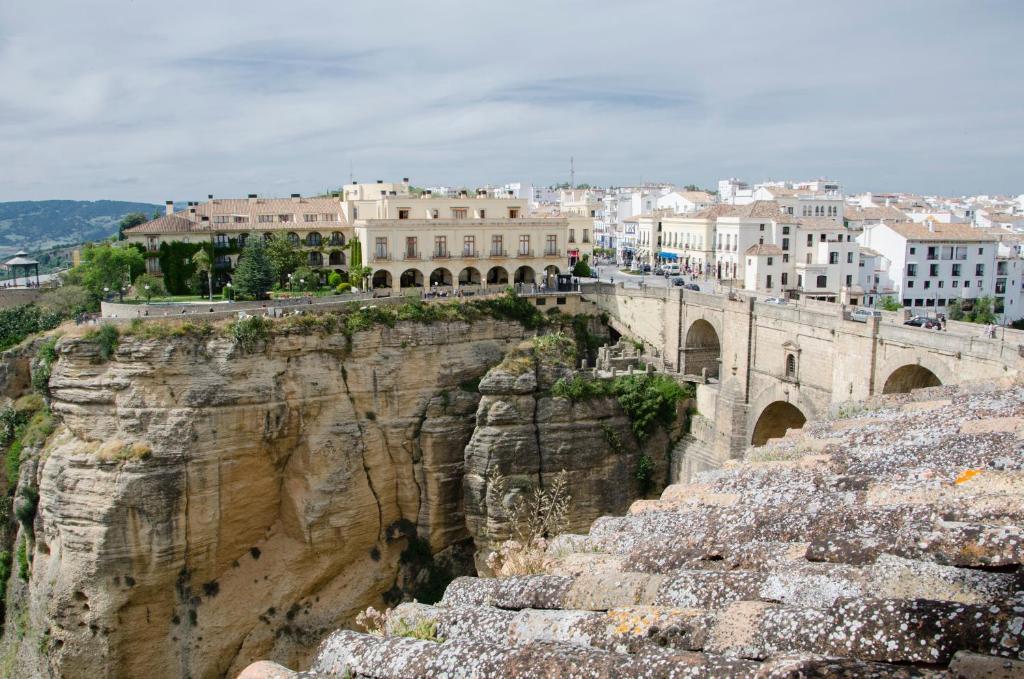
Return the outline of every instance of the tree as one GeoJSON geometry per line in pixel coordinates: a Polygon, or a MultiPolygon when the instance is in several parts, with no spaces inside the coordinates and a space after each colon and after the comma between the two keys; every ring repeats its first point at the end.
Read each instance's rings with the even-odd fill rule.
{"type": "Polygon", "coordinates": [[[898,311],[902,308],[899,302],[891,296],[887,296],[880,300],[880,305],[883,310],[893,312],[898,311]]]}
{"type": "Polygon", "coordinates": [[[97,308],[96,301],[86,288],[80,285],[66,285],[44,291],[37,305],[46,313],[58,315],[63,318],[70,318],[82,313],[93,311],[97,308]]]}
{"type": "Polygon", "coordinates": [[[122,241],[125,239],[125,230],[149,221],[145,214],[140,212],[133,213],[130,213],[124,216],[119,224],[118,235],[117,240],[122,241]]]}
{"type": "Polygon", "coordinates": [[[306,258],[303,252],[285,237],[277,236],[268,240],[265,249],[266,256],[271,265],[274,276],[279,284],[285,284],[288,273],[294,273],[296,269],[305,264],[306,258]]]}
{"type": "Polygon", "coordinates": [[[350,251],[349,266],[349,282],[354,286],[362,288],[365,280],[371,276],[373,272],[372,268],[368,267],[362,265],[362,249],[361,244],[358,238],[352,237],[345,247],[350,251]]]}
{"type": "Polygon", "coordinates": [[[250,238],[243,252],[233,277],[233,287],[236,295],[256,299],[264,299],[274,283],[275,279],[275,271],[261,238],[250,238]]]}
{"type": "Polygon", "coordinates": [[[80,280],[82,285],[98,298],[104,296],[108,290],[117,292],[122,300],[124,289],[135,276],[143,272],[145,266],[142,254],[136,247],[117,247],[107,243],[90,245],[83,250],[82,262],[71,276],[73,280],[80,280]]]}
{"type": "Polygon", "coordinates": [[[971,311],[966,320],[974,323],[983,324],[993,324],[997,323],[997,316],[994,311],[993,306],[993,298],[990,296],[983,296],[975,300],[971,311]]]}
{"type": "Polygon", "coordinates": [[[591,277],[592,273],[588,261],[590,255],[584,254],[580,260],[575,265],[573,269],[573,275],[580,277],[591,277]]]}
{"type": "Polygon", "coordinates": [[[142,294],[146,299],[147,303],[151,300],[153,296],[163,296],[167,294],[161,279],[148,273],[145,273],[138,276],[135,280],[133,284],[134,291],[136,296],[142,294]]]}
{"type": "Polygon", "coordinates": [[[948,319],[955,321],[963,321],[968,320],[963,309],[962,301],[956,299],[949,301],[946,307],[948,319]]]}
{"type": "Polygon", "coordinates": [[[330,287],[335,288],[344,281],[342,274],[336,271],[331,273],[328,277],[328,283],[330,287]]]}
{"type": "Polygon", "coordinates": [[[319,287],[319,275],[307,266],[303,266],[296,269],[292,274],[292,288],[301,291],[316,291],[319,287]]]}
{"type": "Polygon", "coordinates": [[[203,247],[192,256],[192,261],[195,266],[196,272],[201,274],[205,273],[207,278],[209,299],[213,300],[212,278],[213,266],[213,261],[206,247],[203,247]]]}

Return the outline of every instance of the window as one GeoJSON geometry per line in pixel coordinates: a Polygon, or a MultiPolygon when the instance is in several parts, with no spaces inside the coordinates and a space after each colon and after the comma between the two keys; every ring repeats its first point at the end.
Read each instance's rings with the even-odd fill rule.
{"type": "Polygon", "coordinates": [[[939,280],[938,282],[938,286],[939,288],[943,288],[944,286],[944,282],[943,280],[939,280]]]}
{"type": "Polygon", "coordinates": [[[922,299],[919,298],[914,300],[914,306],[917,307],[921,307],[923,303],[922,299]]]}
{"type": "Polygon", "coordinates": [[[212,218],[213,223],[229,223],[229,216],[225,215],[216,215],[212,218]]]}
{"type": "Polygon", "coordinates": [[[447,244],[447,236],[434,236],[434,257],[448,257],[447,244]]]}
{"type": "Polygon", "coordinates": [[[530,235],[521,235],[519,238],[519,246],[518,255],[530,255],[530,235]]]}
{"type": "Polygon", "coordinates": [[[571,243],[575,243],[575,230],[572,228],[569,229],[568,242],[571,243]]]}
{"type": "Polygon", "coordinates": [[[439,209],[431,209],[430,212],[430,217],[433,219],[438,219],[439,217],[439,209]]]}
{"type": "Polygon", "coordinates": [[[853,263],[853,252],[848,252],[847,255],[847,263],[853,263]]]}
{"type": "Polygon", "coordinates": [[[316,251],[312,251],[308,253],[308,263],[310,266],[314,266],[318,267],[323,265],[323,258],[321,253],[316,251]]]}
{"type": "Polygon", "coordinates": [[[785,235],[789,235],[790,233],[790,227],[788,226],[783,226],[782,229],[782,234],[785,235]]]}
{"type": "Polygon", "coordinates": [[[904,298],[903,301],[903,307],[907,307],[911,306],[912,300],[908,298],[904,298]]]}
{"type": "Polygon", "coordinates": [[[970,282],[969,280],[965,280],[964,282],[964,286],[965,288],[969,288],[970,286],[970,282]]]}
{"type": "Polygon", "coordinates": [[[998,261],[997,264],[997,268],[996,275],[1007,275],[1007,261],[998,261]]]}
{"type": "Polygon", "coordinates": [[[909,250],[909,254],[913,255],[916,254],[916,248],[914,247],[910,247],[909,250]]]}
{"type": "Polygon", "coordinates": [[[771,256],[767,257],[767,265],[769,266],[773,265],[773,257],[769,257],[771,256]]]}
{"type": "Polygon", "coordinates": [[[481,219],[485,219],[486,217],[486,213],[485,209],[480,209],[478,218],[481,219]]]}
{"type": "Polygon", "coordinates": [[[491,238],[491,256],[504,256],[503,243],[503,236],[499,235],[493,235],[491,238]]]}
{"type": "Polygon", "coordinates": [[[781,276],[781,285],[784,286],[788,284],[788,273],[782,273],[781,276]]]}
{"type": "Polygon", "coordinates": [[[917,275],[917,264],[911,263],[907,265],[907,276],[912,277],[917,275]]]}
{"type": "Polygon", "coordinates": [[[954,263],[952,266],[952,276],[957,277],[961,276],[961,269],[962,265],[958,263],[954,263]]]}
{"type": "Polygon", "coordinates": [[[217,248],[224,248],[229,247],[229,237],[225,234],[216,234],[214,238],[214,246],[217,248]]]}
{"type": "Polygon", "coordinates": [[[280,223],[289,223],[294,221],[294,214],[279,214],[277,221],[280,223]]]}
{"type": "Polygon", "coordinates": [[[398,219],[403,220],[409,219],[410,214],[410,210],[407,208],[400,208],[398,211],[398,219]]]}
{"type": "Polygon", "coordinates": [[[984,275],[984,271],[985,265],[981,263],[980,263],[976,265],[976,276],[980,276],[979,277],[984,275]]]}
{"type": "Polygon", "coordinates": [[[995,289],[995,294],[1005,294],[1006,290],[1006,278],[1001,278],[996,280],[995,289]]]}
{"type": "Polygon", "coordinates": [[[816,278],[816,288],[827,288],[827,275],[818,275],[816,278]]]}
{"type": "Polygon", "coordinates": [[[295,246],[299,246],[300,242],[299,236],[293,232],[289,232],[286,237],[289,243],[295,246]]]}
{"type": "Polygon", "coordinates": [[[471,236],[464,236],[463,251],[463,256],[470,257],[476,256],[475,240],[475,236],[469,235],[471,236]]]}
{"type": "Polygon", "coordinates": [[[783,254],[783,263],[788,263],[789,261],[789,254],[783,254]]]}
{"type": "Polygon", "coordinates": [[[760,227],[759,230],[760,232],[764,232],[765,228],[765,224],[760,224],[759,227],[760,227]]]}
{"type": "Polygon", "coordinates": [[[839,264],[839,252],[829,252],[829,264],[839,264]]]}
{"type": "Polygon", "coordinates": [[[984,253],[984,248],[980,247],[978,249],[978,255],[983,255],[984,253]]]}
{"type": "Polygon", "coordinates": [[[317,246],[321,245],[322,239],[321,234],[317,232],[310,232],[306,238],[306,246],[317,246]]]}
{"type": "Polygon", "coordinates": [[[320,221],[325,222],[338,222],[337,214],[331,213],[321,213],[320,216],[320,221]]]}
{"type": "Polygon", "coordinates": [[[930,264],[929,267],[929,276],[935,277],[939,275],[939,264],[930,264]]]}
{"type": "Polygon", "coordinates": [[[942,246],[941,251],[941,258],[944,260],[953,260],[953,252],[954,250],[952,246],[942,246]]]}
{"type": "Polygon", "coordinates": [[[807,246],[813,246],[813,234],[808,234],[807,237],[807,246]]]}
{"type": "Polygon", "coordinates": [[[912,280],[908,280],[907,283],[907,287],[909,288],[913,288],[914,286],[914,281],[912,280]]]}
{"type": "Polygon", "coordinates": [[[958,288],[959,286],[959,281],[955,280],[953,280],[952,283],[952,287],[954,288],[958,288]]]}
{"type": "Polygon", "coordinates": [[[812,262],[812,255],[811,253],[807,253],[806,256],[806,262],[807,264],[811,264],[812,262]]]}
{"type": "Polygon", "coordinates": [[[159,258],[153,257],[151,258],[146,258],[146,271],[149,273],[161,273],[159,258]]]}
{"type": "Polygon", "coordinates": [[[825,233],[821,233],[819,238],[820,242],[826,242],[827,240],[827,236],[825,233]]]}
{"type": "Polygon", "coordinates": [[[955,259],[960,260],[967,260],[967,246],[959,246],[955,248],[955,259]]]}
{"type": "Polygon", "coordinates": [[[353,208],[353,216],[354,220],[359,218],[359,214],[358,207],[356,206],[354,207],[353,208]]]}
{"type": "Polygon", "coordinates": [[[587,229],[583,229],[582,232],[582,242],[586,243],[590,243],[589,236],[589,230],[587,229]]]}
{"type": "Polygon", "coordinates": [[[303,215],[304,221],[308,223],[311,222],[315,222],[319,219],[317,214],[308,214],[308,213],[303,215]]]}
{"type": "Polygon", "coordinates": [[[509,208],[508,210],[508,214],[509,218],[514,219],[519,217],[519,208],[509,208]]]}
{"type": "Polygon", "coordinates": [[[381,259],[387,259],[387,237],[375,237],[375,249],[374,253],[376,258],[381,259]]]}
{"type": "Polygon", "coordinates": [[[247,243],[249,235],[246,233],[241,233],[238,238],[238,248],[244,249],[247,243]]]}
{"type": "Polygon", "coordinates": [[[558,255],[557,244],[557,235],[546,235],[545,254],[548,255],[558,255]]]}
{"type": "Polygon", "coordinates": [[[926,260],[934,260],[938,258],[938,252],[939,248],[936,246],[928,246],[927,251],[926,260]]]}
{"type": "Polygon", "coordinates": [[[405,255],[406,259],[411,259],[418,258],[418,237],[406,237],[406,248],[405,255]]]}
{"type": "Polygon", "coordinates": [[[273,215],[267,214],[259,214],[258,217],[258,223],[269,223],[274,222],[273,215]]]}
{"type": "Polygon", "coordinates": [[[925,280],[923,285],[924,289],[930,289],[931,285],[931,281],[929,280],[925,280]]]}
{"type": "Polygon", "coordinates": [[[791,379],[795,379],[797,374],[796,359],[795,355],[791,353],[786,355],[785,372],[785,376],[791,379]]]}
{"type": "Polygon", "coordinates": [[[467,208],[451,208],[451,217],[454,219],[466,219],[467,215],[467,208]]]}
{"type": "Polygon", "coordinates": [[[766,288],[770,290],[773,286],[772,275],[770,275],[770,274],[766,276],[766,288]]]}
{"type": "Polygon", "coordinates": [[[845,280],[846,280],[845,284],[848,288],[852,286],[852,275],[847,275],[845,280]]]}

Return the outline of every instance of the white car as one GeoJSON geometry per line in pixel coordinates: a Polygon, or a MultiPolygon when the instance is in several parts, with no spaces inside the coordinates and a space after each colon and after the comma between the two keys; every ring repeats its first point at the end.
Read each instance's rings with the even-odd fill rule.
{"type": "Polygon", "coordinates": [[[789,302],[784,298],[774,297],[769,297],[762,301],[766,304],[779,305],[784,305],[789,302]]]}
{"type": "Polygon", "coordinates": [[[857,322],[867,323],[870,318],[882,317],[881,311],[871,308],[859,307],[851,312],[851,320],[857,322]]]}

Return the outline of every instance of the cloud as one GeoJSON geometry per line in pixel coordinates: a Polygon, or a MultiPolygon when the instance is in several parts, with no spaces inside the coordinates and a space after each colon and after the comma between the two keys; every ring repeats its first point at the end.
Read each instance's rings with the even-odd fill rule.
{"type": "Polygon", "coordinates": [[[834,176],[852,189],[1020,193],[1024,106],[1017,43],[1024,7],[1014,2],[966,3],[924,0],[859,2],[854,13],[848,5],[791,1],[707,3],[641,1],[625,4],[599,0],[495,5],[444,0],[426,4],[401,1],[383,4],[178,1],[173,12],[149,2],[54,2],[0,6],[0,117],[0,199],[54,198],[195,199],[205,196],[318,191],[347,182],[350,165],[358,180],[411,176],[416,183],[554,182],[567,178],[569,155],[575,156],[579,181],[620,184],[647,178],[706,185],[721,177],[834,176]]]}

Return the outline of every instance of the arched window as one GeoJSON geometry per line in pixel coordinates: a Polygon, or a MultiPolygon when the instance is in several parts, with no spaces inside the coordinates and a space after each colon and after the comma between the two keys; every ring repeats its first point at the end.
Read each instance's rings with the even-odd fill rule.
{"type": "Polygon", "coordinates": [[[294,246],[298,246],[300,243],[300,239],[297,233],[292,232],[288,232],[286,237],[287,237],[288,242],[294,246]]]}
{"type": "Polygon", "coordinates": [[[310,266],[318,267],[323,265],[323,255],[319,252],[308,252],[308,262],[310,266]]]}
{"type": "Polygon", "coordinates": [[[321,245],[321,237],[320,233],[316,232],[310,232],[306,237],[306,245],[315,247],[321,245]]]}
{"type": "Polygon", "coordinates": [[[787,378],[794,379],[796,378],[797,368],[796,358],[794,354],[787,354],[786,359],[786,364],[785,373],[787,378]]]}
{"type": "Polygon", "coordinates": [[[335,246],[343,246],[345,243],[345,239],[342,233],[338,232],[333,232],[330,237],[330,245],[335,246]]]}

